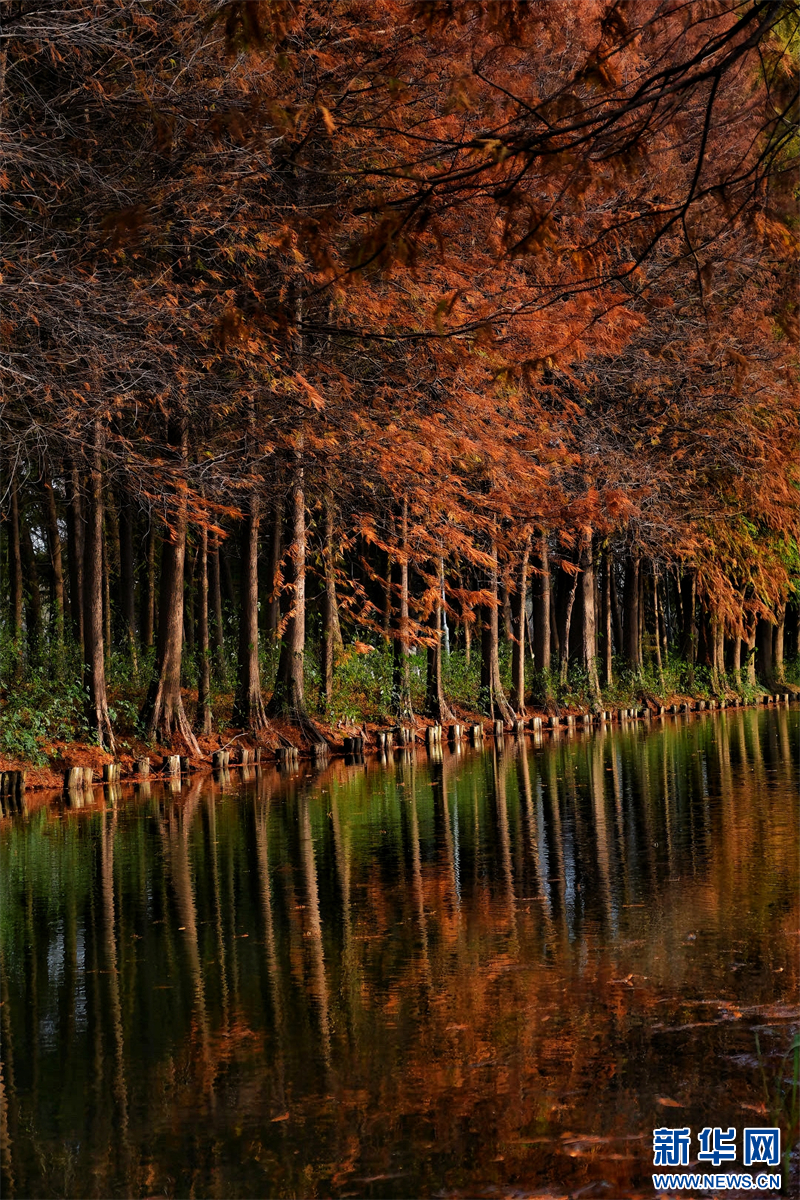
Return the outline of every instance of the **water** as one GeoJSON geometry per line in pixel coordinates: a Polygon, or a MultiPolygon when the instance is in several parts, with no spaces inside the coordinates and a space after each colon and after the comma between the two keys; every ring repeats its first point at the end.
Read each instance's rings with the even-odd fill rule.
{"type": "Polygon", "coordinates": [[[273,768],[221,786],[204,776],[176,793],[161,783],[77,810],[39,803],[0,821],[3,1196],[288,1196],[565,1195],[652,1195],[652,1129],[690,1125],[771,1125],[771,1091],[798,1014],[798,712],[783,710],[668,719],[663,725],[503,749],[412,756],[281,776],[273,768]]]}

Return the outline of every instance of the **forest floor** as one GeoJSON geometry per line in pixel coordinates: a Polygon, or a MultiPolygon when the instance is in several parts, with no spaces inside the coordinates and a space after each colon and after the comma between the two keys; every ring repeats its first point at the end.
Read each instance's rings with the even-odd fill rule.
{"type": "MultiPolygon", "coordinates": [[[[138,759],[149,758],[152,775],[157,775],[167,754],[185,753],[186,747],[178,736],[172,746],[144,742],[136,733],[120,731],[115,755],[87,741],[53,741],[43,748],[47,762],[35,764],[22,758],[0,757],[0,771],[24,771],[27,790],[62,788],[65,771],[73,767],[91,767],[98,782],[102,779],[103,765],[113,762],[120,763],[122,780],[134,778],[133,765],[138,759]]],[[[269,760],[280,746],[296,746],[301,755],[311,753],[311,739],[298,723],[287,718],[272,718],[265,729],[256,735],[232,726],[197,739],[201,752],[199,757],[191,756],[192,770],[211,770],[213,752],[226,749],[234,753],[238,747],[261,748],[269,760]]],[[[308,723],[328,745],[332,756],[345,754],[344,738],[363,736],[365,752],[377,752],[376,735],[378,731],[397,728],[395,720],[330,723],[314,716],[308,723]]],[[[470,725],[480,724],[486,733],[491,733],[492,723],[486,716],[458,705],[451,705],[454,723],[462,724],[465,732],[470,725]]],[[[528,705],[525,714],[526,723],[533,717],[541,717],[545,734],[549,716],[555,711],[562,720],[569,715],[582,716],[586,710],[573,707],[545,708],[528,705]]],[[[640,701],[636,711],[647,707],[653,714],[662,703],[668,712],[671,705],[688,703],[693,710],[697,697],[672,694],[655,700],[649,697],[640,701]]],[[[416,743],[425,745],[426,728],[437,723],[433,719],[417,715],[402,724],[414,728],[416,743]]],[[[781,690],[795,700],[800,698],[800,688],[787,683],[781,690]]],[[[610,710],[616,720],[616,710],[610,710]]]]}

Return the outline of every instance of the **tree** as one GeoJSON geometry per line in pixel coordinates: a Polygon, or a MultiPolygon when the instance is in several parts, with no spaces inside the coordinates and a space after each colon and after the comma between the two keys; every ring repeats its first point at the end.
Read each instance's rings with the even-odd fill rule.
{"type": "MultiPolygon", "coordinates": [[[[158,737],[168,745],[172,744],[173,732],[181,736],[193,754],[199,754],[199,748],[184,709],[181,690],[184,600],[184,564],[188,518],[186,484],[180,474],[176,477],[171,524],[167,527],[163,548],[155,676],[149,689],[140,717],[148,738],[158,737]]],[[[186,418],[177,413],[168,419],[167,439],[169,447],[181,471],[188,463],[188,433],[186,418]]]]}
{"type": "Polygon", "coordinates": [[[196,747],[184,708],[198,593],[199,725],[209,728],[208,641],[218,681],[226,679],[222,594],[237,639],[236,720],[257,730],[265,721],[258,653],[258,605],[283,646],[270,708],[311,729],[304,673],[319,592],[324,598],[320,652],[328,704],[342,629],[394,641],[393,708],[411,715],[411,651],[428,649],[427,710],[444,720],[449,703],[440,678],[443,622],[456,608],[466,634],[478,614],[487,710],[508,720],[525,708],[526,593],[531,575],[534,667],[548,688],[550,667],[581,663],[598,700],[596,581],[601,573],[605,682],[612,680],[611,642],[642,678],[681,646],[691,665],[706,656],[721,689],[729,662],[780,678],[781,629],[795,627],[797,543],[797,397],[793,376],[796,276],[796,5],[714,0],[656,9],[648,3],[383,5],[222,5],[204,22],[162,0],[146,10],[72,2],[52,11],[22,0],[2,19],[4,172],[2,447],[16,477],[3,502],[9,572],[3,615],[21,672],[70,631],[82,648],[98,738],[110,740],[104,669],[112,647],[146,664],[158,604],[157,677],[141,711],[151,733],[196,747]],[[499,583],[512,605],[512,697],[504,697],[499,667],[499,583]],[[259,593],[259,533],[269,529],[269,561],[259,593]],[[241,559],[223,535],[241,528],[241,559]],[[188,530],[200,537],[195,559],[186,556],[188,530]]]}

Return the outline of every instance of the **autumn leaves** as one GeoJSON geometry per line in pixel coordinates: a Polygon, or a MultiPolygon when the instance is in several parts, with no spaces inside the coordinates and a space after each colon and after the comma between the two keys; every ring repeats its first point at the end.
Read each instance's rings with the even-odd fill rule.
{"type": "MultiPolygon", "coordinates": [[[[394,690],[407,708],[407,650],[416,643],[430,651],[427,707],[444,712],[439,650],[447,623],[484,642],[490,708],[505,711],[496,665],[498,612],[508,600],[516,709],[525,707],[525,637],[540,649],[532,665],[542,675],[582,662],[595,697],[602,682],[595,665],[630,645],[615,636],[631,562],[643,562],[642,622],[634,640],[681,641],[677,597],[689,577],[718,673],[736,642],[791,608],[797,529],[792,329],[795,12],[792,5],[693,4],[665,12],[631,4],[500,6],[231,5],[206,25],[157,3],[143,20],[114,6],[63,6],[47,27],[23,4],[8,23],[3,109],[10,186],[5,211],[5,460],[20,462],[27,503],[44,468],[59,512],[79,520],[69,554],[72,575],[85,525],[92,534],[79,602],[95,733],[107,741],[98,642],[109,603],[128,613],[122,643],[134,647],[145,631],[107,585],[115,510],[133,510],[141,528],[158,528],[162,551],[156,680],[142,714],[150,733],[192,739],[178,682],[190,614],[182,611],[188,570],[205,632],[192,652],[217,658],[213,554],[227,545],[232,577],[229,605],[238,638],[236,704],[243,725],[264,726],[263,690],[274,690],[272,708],[307,719],[302,672],[308,631],[321,627],[327,695],[341,625],[399,642],[394,690]],[[276,682],[260,679],[258,644],[279,638],[284,647],[276,682]]],[[[18,641],[25,622],[13,582],[5,624],[18,641]]],[[[140,590],[155,568],[149,559],[119,575],[140,590]]],[[[200,726],[208,727],[206,679],[200,726]]]]}

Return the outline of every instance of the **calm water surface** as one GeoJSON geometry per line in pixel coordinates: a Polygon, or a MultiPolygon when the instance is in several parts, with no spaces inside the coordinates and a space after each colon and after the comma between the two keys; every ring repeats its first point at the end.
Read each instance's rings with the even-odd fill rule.
{"type": "Polygon", "coordinates": [[[156,783],[77,809],[33,804],[0,820],[3,1196],[364,1196],[565,1194],[618,1195],[651,1189],[652,1131],[655,1126],[770,1124],[762,1068],[770,1084],[798,1019],[798,710],[686,717],[627,731],[454,753],[437,763],[423,753],[284,776],[270,768],[242,780],[199,779],[177,791],[156,783]]]}

